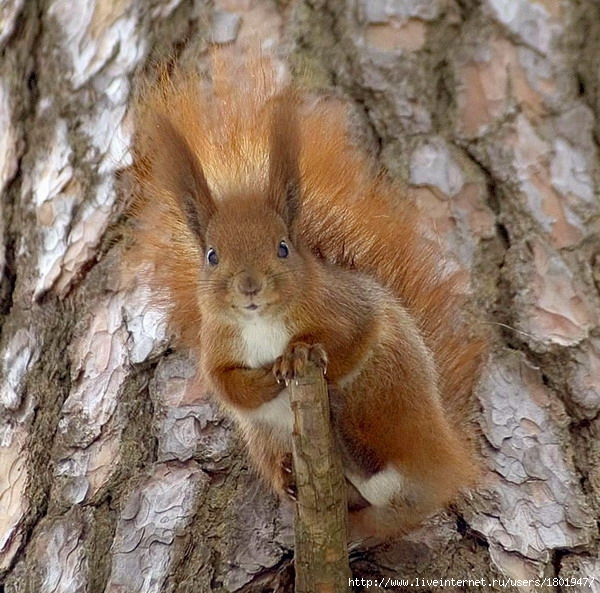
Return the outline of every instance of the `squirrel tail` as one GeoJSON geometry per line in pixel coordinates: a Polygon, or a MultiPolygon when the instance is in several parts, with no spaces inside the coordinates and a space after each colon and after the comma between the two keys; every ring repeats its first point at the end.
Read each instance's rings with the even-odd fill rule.
{"type": "Polygon", "coordinates": [[[305,108],[301,116],[303,137],[302,178],[304,182],[303,213],[303,238],[313,249],[332,262],[369,273],[393,291],[416,321],[426,343],[433,353],[439,375],[439,387],[443,404],[452,422],[465,435],[472,434],[476,407],[472,392],[487,350],[487,341],[482,331],[475,329],[465,316],[465,307],[468,302],[468,276],[466,271],[450,271],[444,267],[444,258],[438,246],[424,236],[423,221],[416,205],[407,195],[406,190],[375,169],[370,159],[349,139],[346,109],[339,101],[325,100],[305,108]]]}

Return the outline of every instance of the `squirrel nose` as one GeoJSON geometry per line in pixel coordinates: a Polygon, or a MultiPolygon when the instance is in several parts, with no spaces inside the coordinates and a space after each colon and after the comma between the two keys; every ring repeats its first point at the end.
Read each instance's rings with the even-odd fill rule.
{"type": "Polygon", "coordinates": [[[237,289],[242,295],[251,297],[256,295],[260,292],[262,288],[262,284],[259,279],[252,275],[248,274],[245,274],[239,278],[237,282],[237,289]]]}

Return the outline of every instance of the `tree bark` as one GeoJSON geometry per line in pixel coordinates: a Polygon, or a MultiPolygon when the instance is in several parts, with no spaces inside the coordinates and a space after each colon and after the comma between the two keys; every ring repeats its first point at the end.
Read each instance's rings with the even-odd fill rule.
{"type": "Polygon", "coordinates": [[[163,56],[199,63],[209,44],[240,44],[257,32],[265,43],[289,55],[293,70],[305,86],[346,96],[356,137],[393,175],[405,181],[428,222],[425,233],[471,274],[474,295],[494,336],[494,351],[479,386],[481,446],[489,470],[479,489],[402,540],[353,557],[352,574],[368,587],[412,591],[483,591],[481,579],[522,579],[530,583],[485,586],[486,591],[561,590],[550,580],[549,590],[530,579],[581,579],[568,591],[600,591],[599,511],[600,507],[600,225],[598,134],[600,130],[600,4],[587,0],[214,0],[3,0],[0,17],[0,583],[9,593],[291,591],[292,518],[249,468],[232,424],[210,400],[199,399],[193,365],[184,352],[172,351],[170,332],[142,289],[121,279],[123,201],[116,196],[128,190],[117,174],[128,165],[131,130],[127,114],[135,72],[163,56]],[[460,586],[440,582],[451,578],[473,580],[460,586]]]}

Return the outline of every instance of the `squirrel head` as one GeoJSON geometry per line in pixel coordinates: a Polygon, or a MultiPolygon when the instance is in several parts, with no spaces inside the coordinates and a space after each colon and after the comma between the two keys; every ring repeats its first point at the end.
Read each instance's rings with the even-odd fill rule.
{"type": "Polygon", "coordinates": [[[152,164],[152,175],[158,190],[173,196],[191,233],[197,242],[201,256],[198,272],[200,277],[199,301],[204,312],[247,319],[280,314],[294,301],[306,280],[307,253],[297,243],[296,225],[300,209],[299,138],[295,96],[288,90],[273,99],[270,110],[269,167],[267,188],[260,190],[249,187],[215,201],[208,184],[201,164],[181,132],[173,125],[168,116],[156,113],[154,119],[154,135],[157,148],[152,164]]]}

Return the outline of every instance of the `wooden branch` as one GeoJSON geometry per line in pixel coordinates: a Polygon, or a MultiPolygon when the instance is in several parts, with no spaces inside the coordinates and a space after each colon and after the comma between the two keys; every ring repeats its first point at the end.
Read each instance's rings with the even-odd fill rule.
{"type": "Polygon", "coordinates": [[[350,591],[349,581],[351,577],[347,549],[347,508],[345,480],[339,455],[336,449],[331,429],[328,390],[321,370],[312,365],[304,376],[291,382],[289,386],[291,404],[294,415],[293,446],[293,462],[298,500],[295,519],[295,547],[296,593],[338,593],[350,591]]]}

